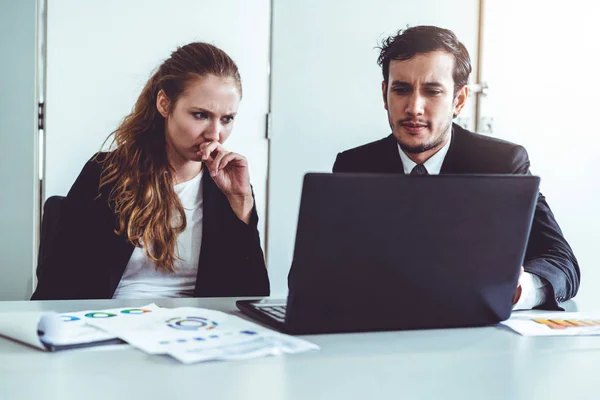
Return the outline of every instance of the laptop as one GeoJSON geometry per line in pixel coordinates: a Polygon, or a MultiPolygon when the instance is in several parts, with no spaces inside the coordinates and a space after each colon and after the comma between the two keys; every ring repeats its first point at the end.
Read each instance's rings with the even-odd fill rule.
{"type": "Polygon", "coordinates": [[[538,197],[539,177],[527,175],[446,175],[416,176],[395,174],[309,173],[304,177],[292,266],[288,278],[288,299],[239,300],[236,305],[243,313],[281,332],[293,334],[306,334],[463,327],[495,324],[509,317],[538,197]]]}

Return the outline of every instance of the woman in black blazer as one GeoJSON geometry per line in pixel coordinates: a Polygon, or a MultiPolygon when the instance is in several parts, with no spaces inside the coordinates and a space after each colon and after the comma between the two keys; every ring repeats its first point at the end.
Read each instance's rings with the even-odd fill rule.
{"type": "Polygon", "coordinates": [[[242,94],[240,75],[236,65],[225,52],[207,43],[191,43],[176,50],[158,69],[144,87],[132,111],[115,131],[111,151],[94,155],[87,163],[61,205],[57,232],[52,248],[40,259],[38,267],[38,286],[31,299],[71,299],[254,296],[269,296],[269,283],[257,228],[258,220],[245,157],[224,149],[223,144],[230,134],[242,94]]]}

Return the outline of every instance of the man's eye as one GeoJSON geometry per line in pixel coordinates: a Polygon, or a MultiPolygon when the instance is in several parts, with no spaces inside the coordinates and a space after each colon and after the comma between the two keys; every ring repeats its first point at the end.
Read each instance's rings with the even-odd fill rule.
{"type": "Polygon", "coordinates": [[[235,118],[231,116],[227,116],[222,118],[223,123],[227,124],[231,123],[234,119],[235,118]]]}
{"type": "Polygon", "coordinates": [[[402,94],[408,93],[409,90],[406,88],[394,88],[393,90],[395,93],[402,94]]]}
{"type": "Polygon", "coordinates": [[[426,92],[430,95],[436,96],[441,94],[443,92],[439,90],[429,90],[426,92]]]}

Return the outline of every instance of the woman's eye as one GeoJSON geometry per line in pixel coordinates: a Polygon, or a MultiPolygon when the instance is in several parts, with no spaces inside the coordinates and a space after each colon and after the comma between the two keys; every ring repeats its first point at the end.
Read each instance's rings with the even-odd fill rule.
{"type": "Polygon", "coordinates": [[[196,112],[192,114],[196,119],[206,119],[208,117],[206,113],[202,112],[196,112]]]}

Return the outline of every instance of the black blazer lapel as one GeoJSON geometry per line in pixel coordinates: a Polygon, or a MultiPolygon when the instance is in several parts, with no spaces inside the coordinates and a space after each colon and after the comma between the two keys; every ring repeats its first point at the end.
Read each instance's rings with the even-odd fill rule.
{"type": "Polygon", "coordinates": [[[207,169],[204,169],[202,180],[203,211],[202,224],[202,237],[196,283],[194,292],[196,297],[200,295],[199,291],[202,285],[199,284],[202,279],[206,279],[209,271],[206,270],[207,266],[211,265],[211,249],[214,249],[214,245],[210,242],[219,236],[217,233],[219,226],[217,219],[219,214],[219,206],[218,195],[220,190],[213,181],[207,169]]]}
{"type": "Polygon", "coordinates": [[[467,139],[463,133],[463,129],[458,125],[453,123],[451,135],[451,142],[440,171],[440,174],[450,174],[467,173],[465,161],[469,157],[464,157],[466,146],[465,139],[467,139]]]}
{"type": "MultiPolygon", "coordinates": [[[[106,225],[101,228],[104,233],[100,242],[100,248],[107,249],[104,256],[108,275],[108,285],[101,290],[107,290],[105,298],[112,298],[121,280],[127,265],[136,247],[129,241],[126,235],[116,235],[115,232],[118,227],[118,218],[108,200],[110,193],[115,185],[111,185],[108,187],[104,187],[102,193],[103,200],[101,211],[104,214],[102,219],[106,221],[106,225]]],[[[106,281],[101,284],[105,285],[106,281]]]]}
{"type": "Polygon", "coordinates": [[[404,168],[400,156],[399,152],[398,143],[395,137],[391,133],[382,143],[381,156],[376,156],[372,159],[378,159],[380,164],[379,170],[384,173],[404,173],[404,168]]]}

